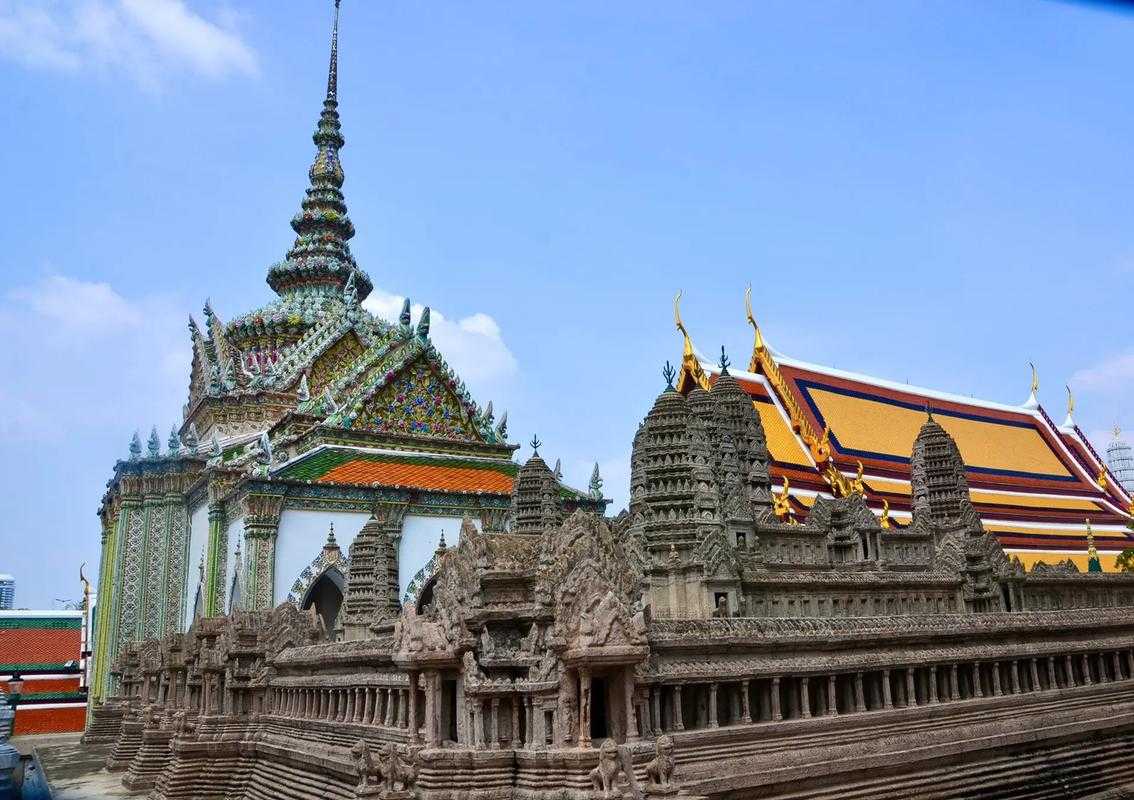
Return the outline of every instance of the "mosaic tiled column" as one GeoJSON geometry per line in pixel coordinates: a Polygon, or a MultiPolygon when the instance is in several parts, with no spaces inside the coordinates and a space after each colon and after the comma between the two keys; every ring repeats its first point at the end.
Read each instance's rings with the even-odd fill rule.
{"type": "Polygon", "coordinates": [[[227,559],[227,533],[226,524],[227,520],[223,502],[218,498],[213,497],[215,490],[210,486],[210,501],[208,507],[208,520],[209,526],[206,565],[206,586],[204,591],[205,603],[205,616],[212,616],[222,613],[224,606],[226,565],[227,559]]]}
{"type": "Polygon", "coordinates": [[[283,495],[251,493],[243,499],[243,516],[245,547],[244,603],[246,610],[269,610],[274,607],[275,555],[279,523],[283,505],[283,495]]]}

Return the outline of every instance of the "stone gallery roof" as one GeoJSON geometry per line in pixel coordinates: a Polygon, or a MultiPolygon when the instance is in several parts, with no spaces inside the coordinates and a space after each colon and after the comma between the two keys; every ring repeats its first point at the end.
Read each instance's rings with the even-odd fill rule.
{"type": "MultiPolygon", "coordinates": [[[[774,485],[788,479],[791,498],[799,516],[804,517],[817,496],[832,494],[831,467],[845,479],[854,479],[861,466],[868,505],[880,516],[885,508],[896,524],[907,524],[911,512],[909,448],[928,412],[953,436],[964,460],[971,498],[987,529],[996,533],[1003,546],[1021,557],[1027,567],[1044,551],[1065,553],[1083,568],[1087,567],[1088,523],[1105,568],[1112,569],[1116,553],[1134,544],[1130,523],[1131,498],[1068,415],[1062,425],[1055,424],[1032,393],[1025,405],[1015,406],[953,395],[807,363],[770,350],[758,329],[749,370],[729,370],[754,402],[767,436],[774,485]]],[[[695,351],[687,335],[679,388],[684,392],[715,383],[721,369],[695,351]]]]}

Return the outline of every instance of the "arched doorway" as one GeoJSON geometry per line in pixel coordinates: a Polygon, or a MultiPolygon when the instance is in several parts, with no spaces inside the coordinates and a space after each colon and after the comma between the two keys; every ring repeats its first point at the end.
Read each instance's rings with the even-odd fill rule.
{"type": "Polygon", "coordinates": [[[328,639],[333,641],[337,623],[345,592],[345,580],[341,571],[336,567],[331,567],[324,572],[310,585],[299,607],[304,610],[314,608],[323,621],[328,639]]]}

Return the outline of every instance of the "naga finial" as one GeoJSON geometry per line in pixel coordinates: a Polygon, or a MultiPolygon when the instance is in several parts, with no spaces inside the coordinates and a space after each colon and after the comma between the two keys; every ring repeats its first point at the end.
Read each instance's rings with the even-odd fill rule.
{"type": "Polygon", "coordinates": [[[682,296],[682,291],[678,290],[674,297],[673,303],[674,311],[674,319],[677,330],[683,334],[688,339],[688,334],[681,317],[679,304],[682,296]]]}
{"type": "Polygon", "coordinates": [[[674,382],[677,372],[670,362],[667,360],[663,369],[662,374],[666,381],[666,390],[674,390],[674,382]]]}
{"type": "Polygon", "coordinates": [[[889,502],[887,499],[883,499],[883,506],[880,518],[880,526],[884,529],[889,529],[891,526],[891,522],[889,514],[889,502]]]}
{"type": "Polygon", "coordinates": [[[789,496],[790,484],[788,477],[785,474],[782,478],[782,492],[778,494],[773,493],[772,497],[773,505],[773,512],[779,521],[784,522],[791,522],[792,513],[792,509],[789,496]]]}
{"type": "Polygon", "coordinates": [[[721,345],[721,355],[718,364],[721,371],[721,377],[729,375],[728,368],[731,363],[726,354],[725,346],[721,345]]]}

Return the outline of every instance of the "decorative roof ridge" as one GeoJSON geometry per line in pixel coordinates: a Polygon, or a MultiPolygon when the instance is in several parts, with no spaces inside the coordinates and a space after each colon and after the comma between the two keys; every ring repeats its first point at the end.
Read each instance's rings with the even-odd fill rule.
{"type": "Polygon", "coordinates": [[[415,335],[405,340],[408,347],[399,348],[398,352],[404,349],[409,351],[399,362],[389,367],[379,380],[361,386],[340,405],[339,410],[327,419],[349,427],[345,422],[351,414],[357,414],[365,403],[420,357],[424,356],[430,366],[443,380],[446,389],[460,405],[485,444],[497,444],[497,431],[492,428],[491,404],[483,411],[475,401],[464,382],[429,339],[420,335],[415,335]]]}
{"type": "Polygon", "coordinates": [[[341,309],[326,315],[318,321],[293,344],[274,366],[269,380],[277,386],[288,387],[298,379],[309,366],[351,331],[357,334],[366,352],[381,341],[381,335],[391,333],[393,326],[361,308],[362,314],[356,314],[344,304],[341,309]]]}

